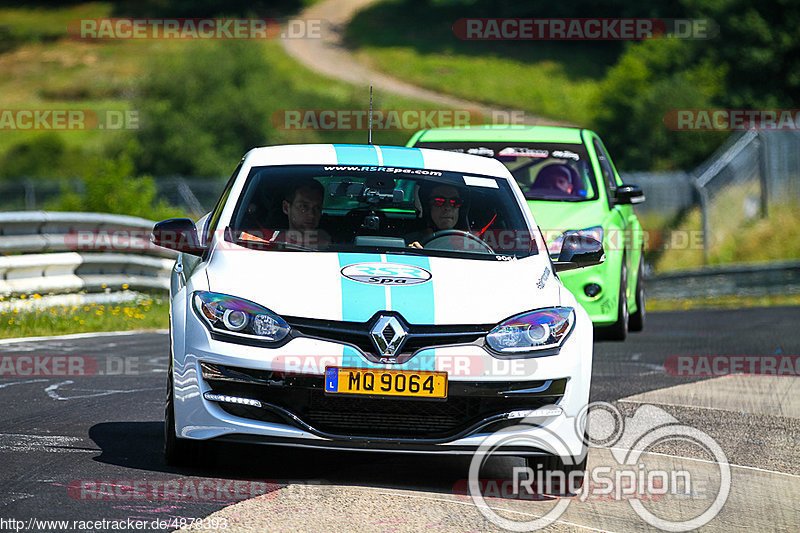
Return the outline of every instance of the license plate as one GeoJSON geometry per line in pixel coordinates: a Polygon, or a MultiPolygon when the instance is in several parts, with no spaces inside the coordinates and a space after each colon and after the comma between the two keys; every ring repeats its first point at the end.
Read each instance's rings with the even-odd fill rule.
{"type": "Polygon", "coordinates": [[[399,396],[421,398],[447,398],[447,372],[391,370],[330,367],[326,367],[325,389],[326,393],[390,396],[399,396]]]}

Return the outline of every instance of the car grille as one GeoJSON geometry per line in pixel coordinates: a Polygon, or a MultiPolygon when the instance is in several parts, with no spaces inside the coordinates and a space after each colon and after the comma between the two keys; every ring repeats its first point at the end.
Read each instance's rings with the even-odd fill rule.
{"type": "Polygon", "coordinates": [[[516,410],[533,409],[558,403],[563,395],[566,379],[552,381],[551,385],[540,393],[505,396],[500,392],[516,389],[523,389],[543,386],[544,382],[487,383],[483,382],[450,382],[448,399],[440,400],[374,398],[329,395],[324,392],[322,376],[282,376],[275,373],[228,367],[203,363],[203,376],[215,393],[257,399],[265,406],[260,408],[235,404],[219,403],[222,409],[233,415],[265,422],[276,422],[276,415],[286,423],[301,427],[295,420],[268,406],[274,406],[290,413],[318,432],[330,435],[402,439],[445,439],[467,431],[487,418],[516,410]]]}
{"type": "MultiPolygon", "coordinates": [[[[342,343],[346,343],[355,346],[366,355],[375,357],[379,355],[370,337],[370,329],[379,317],[375,316],[365,323],[322,320],[291,317],[284,317],[291,327],[302,335],[342,343]]],[[[495,325],[461,325],[439,326],[424,326],[407,324],[400,315],[395,315],[404,325],[409,330],[400,355],[409,355],[421,349],[458,344],[469,344],[477,342],[489,332],[495,325]]]]}

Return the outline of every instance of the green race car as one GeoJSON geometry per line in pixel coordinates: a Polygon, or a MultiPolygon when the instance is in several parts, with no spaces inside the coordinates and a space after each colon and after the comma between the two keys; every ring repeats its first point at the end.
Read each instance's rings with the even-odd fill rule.
{"type": "Polygon", "coordinates": [[[442,128],[423,130],[414,134],[406,146],[439,149],[493,157],[503,162],[518,182],[548,244],[551,257],[557,258],[566,235],[578,233],[602,241],[606,254],[605,262],[596,266],[559,273],[562,281],[588,312],[600,336],[623,341],[629,332],[643,330],[645,317],[645,295],[643,273],[643,234],[632,205],[644,201],[644,194],[638,186],[623,184],[599,136],[590,130],[569,127],[513,126],[502,125],[461,128],[442,128]]]}

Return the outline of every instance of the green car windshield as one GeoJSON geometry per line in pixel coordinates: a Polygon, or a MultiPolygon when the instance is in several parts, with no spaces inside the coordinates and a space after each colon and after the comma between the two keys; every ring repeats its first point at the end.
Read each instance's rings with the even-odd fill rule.
{"type": "Polygon", "coordinates": [[[495,158],[502,162],[514,177],[527,200],[548,201],[564,201],[577,202],[597,199],[596,182],[588,154],[583,144],[526,142],[485,142],[475,141],[427,142],[423,141],[415,144],[415,147],[439,149],[495,158]]]}
{"type": "Polygon", "coordinates": [[[452,257],[501,261],[537,254],[535,238],[507,179],[456,172],[372,166],[330,166],[296,165],[254,167],[250,172],[235,209],[226,239],[241,245],[264,250],[387,253],[452,257]]]}

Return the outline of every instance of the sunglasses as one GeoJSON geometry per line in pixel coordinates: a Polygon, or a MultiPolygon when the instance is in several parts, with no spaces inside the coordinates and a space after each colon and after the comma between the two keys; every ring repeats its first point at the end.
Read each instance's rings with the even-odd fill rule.
{"type": "Polygon", "coordinates": [[[459,198],[435,197],[431,199],[433,206],[439,207],[448,206],[452,208],[459,208],[463,205],[463,201],[459,198]]]}

